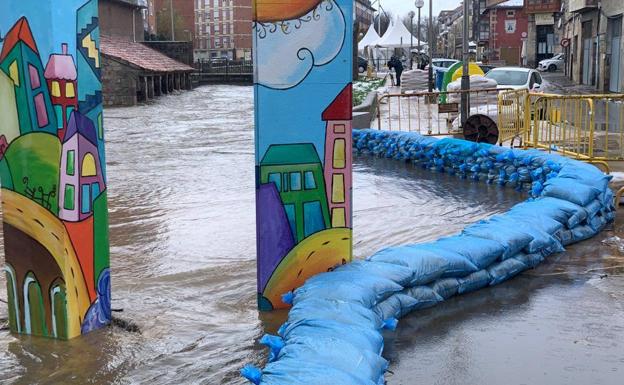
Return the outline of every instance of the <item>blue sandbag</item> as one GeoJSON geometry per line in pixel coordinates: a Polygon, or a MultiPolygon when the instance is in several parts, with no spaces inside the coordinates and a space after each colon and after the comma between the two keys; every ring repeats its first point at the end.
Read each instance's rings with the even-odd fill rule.
{"type": "Polygon", "coordinates": [[[444,278],[437,281],[430,286],[434,292],[444,299],[447,299],[457,294],[459,289],[460,283],[457,278],[444,278]]]}
{"type": "Polygon", "coordinates": [[[502,255],[502,259],[507,259],[517,254],[523,249],[529,245],[533,238],[530,234],[511,227],[505,227],[486,221],[482,221],[467,227],[463,230],[462,234],[475,237],[493,240],[499,243],[504,247],[504,251],[502,255]]]}
{"type": "Polygon", "coordinates": [[[510,258],[494,265],[487,269],[491,277],[490,285],[493,286],[505,281],[520,273],[528,268],[524,263],[519,260],[514,258],[510,258]]]}
{"type": "Polygon", "coordinates": [[[360,304],[366,307],[371,308],[377,303],[389,297],[392,293],[400,291],[403,287],[389,280],[379,277],[358,275],[358,281],[340,281],[338,274],[334,275],[335,279],[330,278],[332,273],[324,273],[307,281],[305,285],[297,289],[294,293],[293,305],[310,298],[318,298],[332,300],[336,300],[360,304]]]}
{"type": "Polygon", "coordinates": [[[376,305],[374,309],[375,313],[381,318],[385,320],[392,318],[401,318],[417,307],[419,303],[415,298],[401,293],[397,293],[392,295],[392,296],[376,305]]]}
{"type": "Polygon", "coordinates": [[[521,253],[513,257],[515,259],[527,266],[529,268],[534,268],[544,261],[544,257],[541,253],[529,254],[528,254],[521,253]]]}
{"type": "MultiPolygon", "coordinates": [[[[509,213],[505,215],[492,217],[489,221],[499,224],[501,228],[513,228],[525,232],[534,238],[523,250],[530,254],[537,253],[541,253],[547,255],[557,252],[565,251],[560,241],[547,232],[542,229],[541,222],[549,222],[548,218],[537,218],[531,217],[525,218],[517,213],[513,216],[509,213]]],[[[556,222],[559,226],[563,225],[553,220],[549,221],[556,222]]]]}
{"type": "Polygon", "coordinates": [[[301,337],[290,340],[288,345],[281,349],[278,360],[286,360],[298,361],[305,364],[312,363],[321,364],[328,368],[332,368],[347,372],[360,379],[377,382],[381,379],[388,366],[388,362],[383,358],[377,354],[368,350],[361,350],[341,338],[341,336],[329,337],[310,336],[309,338],[301,337]]]}
{"type": "Polygon", "coordinates": [[[605,216],[601,215],[596,215],[588,221],[588,225],[597,233],[603,230],[605,227],[607,223],[605,216]]]}
{"type": "Polygon", "coordinates": [[[488,271],[486,269],[473,273],[466,277],[459,279],[459,283],[458,294],[463,294],[475,291],[488,286],[491,280],[491,277],[488,271]]]}
{"type": "Polygon", "coordinates": [[[588,214],[588,218],[591,219],[599,213],[603,208],[603,204],[600,199],[595,199],[586,206],[585,205],[585,210],[586,210],[588,214]]]}
{"type": "Polygon", "coordinates": [[[581,222],[587,218],[587,211],[582,207],[569,201],[551,197],[542,197],[540,198],[529,202],[525,202],[515,205],[509,212],[521,211],[522,215],[531,216],[547,216],[571,228],[575,227],[581,222]]]}
{"type": "Polygon", "coordinates": [[[422,309],[434,306],[438,303],[444,301],[444,298],[437,294],[431,287],[427,286],[419,286],[415,287],[409,288],[401,292],[417,300],[418,304],[414,307],[408,310],[408,312],[414,310],[422,309]]]}
{"type": "Polygon", "coordinates": [[[503,246],[499,243],[488,239],[472,237],[473,236],[455,236],[438,240],[434,245],[447,250],[454,251],[464,256],[474,263],[477,268],[481,269],[485,268],[501,257],[505,251],[503,246]]]}
{"type": "Polygon", "coordinates": [[[597,197],[602,192],[598,188],[582,184],[573,179],[556,177],[558,178],[548,180],[544,185],[544,189],[542,193],[543,196],[548,196],[565,200],[584,207],[597,197]]]}
{"type": "Polygon", "coordinates": [[[380,262],[366,261],[358,260],[348,264],[342,265],[335,269],[334,272],[364,272],[364,273],[382,277],[390,280],[402,286],[406,286],[412,281],[413,275],[412,270],[404,266],[393,264],[380,262]]]}
{"type": "Polygon", "coordinates": [[[613,177],[609,175],[606,175],[596,167],[590,164],[578,162],[564,164],[558,174],[558,178],[567,178],[572,179],[580,183],[596,188],[601,191],[605,191],[608,187],[609,182],[613,177]]]}
{"type": "Polygon", "coordinates": [[[408,267],[413,271],[413,279],[409,286],[419,285],[429,283],[443,275],[446,271],[449,265],[448,261],[440,255],[424,249],[417,244],[412,246],[404,246],[388,248],[380,251],[367,259],[376,262],[381,262],[395,264],[408,267]]]}
{"type": "Polygon", "coordinates": [[[579,242],[590,238],[594,236],[597,232],[591,226],[587,225],[580,225],[571,230],[574,241],[575,242],[579,242]]]}
{"type": "Polygon", "coordinates": [[[383,338],[380,332],[376,330],[357,325],[347,325],[336,321],[326,320],[303,320],[293,323],[285,324],[278,330],[278,334],[283,338],[287,345],[299,338],[306,338],[310,337],[315,338],[332,337],[339,336],[345,341],[362,350],[368,350],[377,354],[381,354],[384,344],[383,338]]]}
{"type": "Polygon", "coordinates": [[[361,379],[350,373],[314,362],[304,363],[298,360],[292,359],[280,359],[280,360],[267,364],[263,372],[259,385],[283,385],[302,384],[325,385],[333,385],[337,384],[346,385],[380,385],[374,381],[361,379]]]}
{"type": "Polygon", "coordinates": [[[381,329],[384,325],[383,321],[387,318],[381,318],[372,310],[357,304],[347,302],[327,300],[318,298],[313,298],[300,302],[291,308],[288,315],[288,323],[293,323],[302,320],[331,320],[347,324],[353,324],[368,327],[374,329],[381,329]]]}

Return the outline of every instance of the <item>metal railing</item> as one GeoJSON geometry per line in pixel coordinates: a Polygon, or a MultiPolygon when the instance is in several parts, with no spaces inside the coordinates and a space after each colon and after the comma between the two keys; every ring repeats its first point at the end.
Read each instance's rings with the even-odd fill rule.
{"type": "Polygon", "coordinates": [[[249,74],[253,74],[253,61],[249,60],[240,60],[218,59],[213,60],[200,60],[195,62],[195,68],[199,73],[212,74],[232,75],[249,74]]]}
{"type": "Polygon", "coordinates": [[[499,93],[498,98],[498,106],[497,110],[498,118],[497,122],[499,133],[499,143],[502,144],[510,140],[513,147],[514,140],[517,139],[522,143],[525,132],[526,124],[526,118],[525,113],[529,111],[527,105],[530,100],[530,95],[528,90],[512,90],[499,93]]]}
{"type": "Polygon", "coordinates": [[[464,91],[421,92],[388,94],[382,95],[378,98],[376,125],[379,130],[416,132],[423,135],[436,136],[454,135],[462,133],[460,110],[461,93],[468,93],[470,97],[470,115],[478,114],[487,116],[495,121],[497,113],[498,94],[506,90],[493,88],[491,89],[479,89],[464,91]]]}
{"type": "Polygon", "coordinates": [[[609,168],[608,161],[624,161],[624,95],[540,95],[531,101],[529,112],[524,117],[528,121],[525,136],[525,147],[541,148],[549,152],[556,152],[577,159],[603,166],[607,171],[609,168]]]}

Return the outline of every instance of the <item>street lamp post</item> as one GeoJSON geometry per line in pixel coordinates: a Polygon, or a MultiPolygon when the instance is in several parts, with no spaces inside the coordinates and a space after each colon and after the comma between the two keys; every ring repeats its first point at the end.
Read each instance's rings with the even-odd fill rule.
{"type": "Polygon", "coordinates": [[[413,47],[414,49],[413,40],[413,21],[415,16],[415,12],[410,10],[409,14],[410,20],[410,69],[413,69],[413,47]]]}
{"type": "Polygon", "coordinates": [[[462,38],[463,60],[463,69],[461,81],[461,87],[462,91],[461,98],[461,119],[462,127],[465,127],[465,124],[468,118],[470,100],[468,92],[470,88],[469,65],[469,40],[468,36],[469,30],[469,18],[468,20],[469,5],[468,1],[464,0],[463,9],[463,34],[462,38]]]}
{"type": "Polygon", "coordinates": [[[431,93],[433,90],[433,67],[432,63],[434,50],[433,24],[433,9],[432,4],[433,0],[429,0],[429,29],[428,33],[429,53],[430,58],[429,62],[428,81],[428,91],[431,93]]]}
{"type": "Polygon", "coordinates": [[[424,5],[424,0],[416,0],[415,5],[418,10],[417,32],[417,40],[418,44],[417,49],[418,53],[417,60],[417,65],[420,70],[421,64],[421,9],[424,5]]]}

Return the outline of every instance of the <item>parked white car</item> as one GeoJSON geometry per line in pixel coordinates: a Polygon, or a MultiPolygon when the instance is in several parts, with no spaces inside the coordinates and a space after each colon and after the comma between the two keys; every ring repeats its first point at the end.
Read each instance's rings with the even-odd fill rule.
{"type": "MultiPolygon", "coordinates": [[[[441,70],[446,72],[449,68],[459,61],[454,59],[437,58],[432,60],[434,74],[437,70],[441,70]]],[[[427,70],[429,66],[428,64],[425,68],[427,70]]]]}
{"type": "Polygon", "coordinates": [[[564,68],[565,62],[565,57],[563,53],[560,53],[552,58],[543,60],[538,63],[538,71],[546,71],[553,72],[558,70],[564,68]]]}
{"type": "Polygon", "coordinates": [[[500,67],[490,70],[485,76],[485,77],[496,81],[498,85],[497,88],[509,88],[518,90],[525,89],[532,91],[539,91],[542,87],[544,82],[539,72],[535,70],[521,67],[500,67]]]}

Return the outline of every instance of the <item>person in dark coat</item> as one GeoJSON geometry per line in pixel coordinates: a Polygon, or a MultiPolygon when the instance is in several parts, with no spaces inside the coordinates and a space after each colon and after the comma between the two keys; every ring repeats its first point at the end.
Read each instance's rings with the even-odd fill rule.
{"type": "Polygon", "coordinates": [[[399,60],[396,56],[392,56],[388,64],[389,69],[394,69],[396,76],[397,81],[396,82],[396,86],[400,87],[401,85],[401,75],[404,69],[403,65],[400,59],[399,60]]]}

